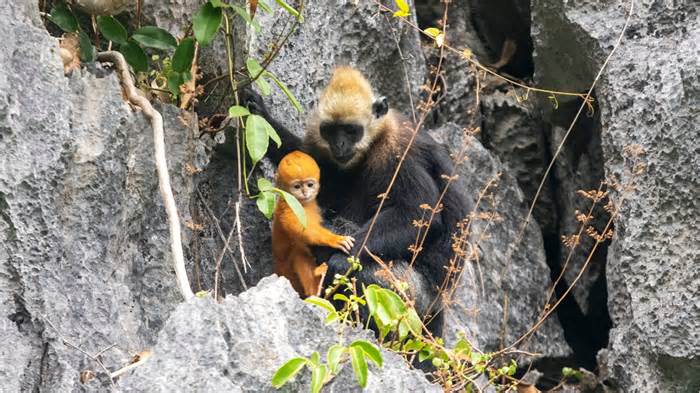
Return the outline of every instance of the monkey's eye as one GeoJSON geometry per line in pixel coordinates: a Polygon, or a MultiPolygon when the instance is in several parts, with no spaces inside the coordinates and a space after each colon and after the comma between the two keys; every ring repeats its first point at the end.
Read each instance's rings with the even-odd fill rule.
{"type": "Polygon", "coordinates": [[[301,189],[302,185],[298,183],[293,186],[294,188],[294,189],[298,190],[301,189]]]}
{"type": "Polygon", "coordinates": [[[314,187],[314,183],[312,182],[310,182],[306,185],[310,188],[313,188],[314,187]]]}

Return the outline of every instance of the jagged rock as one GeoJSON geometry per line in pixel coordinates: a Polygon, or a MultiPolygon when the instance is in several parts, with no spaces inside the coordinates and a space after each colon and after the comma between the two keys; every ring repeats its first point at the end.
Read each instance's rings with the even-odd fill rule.
{"type": "MultiPolygon", "coordinates": [[[[0,310],[5,328],[0,330],[0,380],[7,391],[82,391],[77,375],[86,368],[101,373],[97,365],[79,352],[61,343],[60,335],[92,354],[113,344],[117,346],[101,355],[106,366],[112,369],[124,365],[132,354],[151,344],[175,304],[180,301],[170,257],[169,236],[153,161],[152,130],[141,113],[133,111],[123,98],[115,73],[93,66],[64,77],[56,39],[49,36],[41,23],[37,2],[27,0],[0,4],[0,24],[9,36],[0,43],[0,87],[0,169],[0,310]]],[[[192,130],[182,124],[177,108],[164,106],[166,144],[172,180],[183,221],[188,219],[187,206],[192,182],[183,169],[193,144],[192,130]]]]}
{"type": "MultiPolygon", "coordinates": [[[[276,392],[271,385],[271,379],[276,370],[289,359],[299,356],[309,357],[314,350],[320,353],[324,362],[328,347],[339,342],[346,345],[357,339],[370,339],[369,332],[346,328],[341,337],[333,326],[325,326],[323,320],[325,312],[300,300],[286,279],[273,276],[260,280],[257,286],[237,296],[229,296],[219,305],[208,298],[179,305],[160,333],[151,358],[120,382],[124,392],[169,392],[192,391],[223,392],[276,392]]],[[[403,392],[440,392],[439,386],[428,383],[421,371],[411,369],[399,355],[383,351],[384,366],[380,369],[370,364],[367,391],[372,392],[398,391],[403,392]]],[[[353,392],[362,390],[356,384],[350,364],[346,362],[341,372],[323,390],[330,392],[353,392]]],[[[310,373],[306,369],[284,387],[283,391],[309,391],[310,373]]]]}
{"type": "MultiPolygon", "coordinates": [[[[697,218],[700,158],[697,132],[700,83],[698,78],[700,51],[697,43],[700,39],[697,5],[690,2],[674,4],[660,2],[644,3],[635,2],[635,10],[621,46],[611,59],[603,78],[596,89],[602,128],[602,145],[606,177],[619,183],[635,183],[635,189],[624,193],[613,192],[614,200],[623,205],[615,221],[616,234],[608,251],[607,262],[608,305],[613,322],[608,349],[600,364],[608,377],[608,383],[621,391],[676,392],[697,391],[700,387],[700,334],[700,308],[697,301],[700,285],[698,242],[700,230],[697,218]],[[634,150],[645,152],[637,159],[647,167],[642,174],[630,175],[634,150]]],[[[583,90],[588,86],[612,48],[623,27],[629,2],[603,5],[594,1],[582,1],[575,4],[535,1],[533,5],[537,72],[548,85],[569,90],[583,90]]]]}
{"type": "MultiPolygon", "coordinates": [[[[447,310],[445,334],[448,342],[454,342],[457,332],[463,332],[483,350],[492,351],[499,349],[503,332],[504,299],[507,295],[507,327],[502,343],[509,344],[515,341],[534,324],[545,302],[550,280],[545,258],[541,234],[535,220],[530,222],[518,247],[511,250],[511,245],[515,242],[527,212],[527,206],[516,180],[505,171],[505,167],[474,138],[464,135],[461,128],[453,124],[448,124],[432,133],[450,148],[452,154],[456,154],[463,145],[467,146],[466,153],[467,159],[459,168],[460,181],[454,185],[464,190],[463,195],[471,200],[471,205],[475,206],[479,194],[491,180],[498,184],[487,193],[494,195],[483,198],[476,209],[476,213],[496,213],[498,217],[491,220],[475,219],[470,242],[478,244],[480,258],[479,263],[470,262],[466,265],[453,300],[454,304],[447,310]],[[508,254],[512,252],[512,258],[508,262],[508,254]]],[[[571,354],[556,316],[552,315],[522,348],[549,357],[563,357],[571,354]]]]}
{"type": "MultiPolygon", "coordinates": [[[[483,118],[480,137],[485,147],[497,155],[507,168],[509,173],[516,178],[528,203],[532,201],[534,197],[548,163],[547,142],[544,136],[544,127],[534,100],[524,99],[518,100],[513,93],[514,89],[509,93],[502,91],[498,88],[492,88],[482,93],[481,104],[481,110],[483,118]]],[[[535,208],[534,215],[544,233],[556,233],[557,229],[558,211],[553,206],[553,199],[551,187],[544,187],[539,196],[535,208]]],[[[503,83],[489,78],[492,83],[503,83]]]]}

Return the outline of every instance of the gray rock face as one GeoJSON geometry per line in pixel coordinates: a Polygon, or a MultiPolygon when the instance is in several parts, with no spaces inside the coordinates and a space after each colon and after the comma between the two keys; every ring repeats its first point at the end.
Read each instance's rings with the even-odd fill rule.
{"type": "MultiPolygon", "coordinates": [[[[516,180],[504,170],[504,166],[474,138],[462,135],[462,129],[453,124],[447,124],[432,133],[450,147],[452,154],[456,154],[462,145],[466,145],[466,161],[457,169],[461,180],[455,185],[464,189],[464,196],[470,198],[477,214],[496,214],[492,219],[476,218],[471,229],[470,243],[478,247],[479,258],[478,263],[473,260],[466,264],[453,300],[453,305],[447,309],[445,330],[447,342],[454,342],[457,333],[462,332],[481,349],[487,351],[497,350],[502,342],[507,345],[511,344],[529,329],[537,320],[539,312],[545,303],[550,280],[539,228],[534,220],[530,222],[518,247],[509,248],[516,240],[527,211],[527,206],[516,180]],[[494,184],[477,205],[478,196],[492,180],[494,184]],[[504,312],[507,319],[507,327],[503,336],[504,312]],[[508,261],[509,251],[513,257],[508,261]]],[[[549,357],[563,357],[571,354],[556,316],[552,315],[522,348],[549,357]]]]}
{"type": "MultiPolygon", "coordinates": [[[[326,349],[339,338],[331,328],[322,328],[318,312],[297,300],[284,280],[263,279],[259,287],[217,304],[201,299],[180,306],[169,254],[168,233],[152,160],[152,133],[143,116],[124,103],[116,76],[103,66],[91,65],[65,78],[54,40],[44,30],[36,1],[24,0],[0,4],[0,25],[6,33],[0,45],[0,248],[0,391],[104,391],[110,384],[97,364],[77,350],[63,344],[64,339],[92,354],[108,348],[100,357],[110,371],[126,365],[133,354],[153,347],[154,357],[118,382],[125,390],[144,391],[150,382],[166,389],[249,391],[268,386],[273,371],[289,357],[326,349]],[[78,378],[82,370],[96,371],[98,378],[82,385],[78,378]]],[[[546,236],[572,233],[576,223],[565,218],[586,206],[574,193],[577,189],[592,189],[603,176],[620,183],[635,183],[633,192],[611,191],[623,208],[615,222],[616,236],[607,253],[598,256],[573,292],[583,310],[606,268],[610,311],[614,324],[608,348],[599,354],[600,378],[623,392],[683,392],[700,390],[700,286],[698,208],[700,153],[697,131],[700,87],[698,8],[689,2],[647,2],[637,7],[625,39],[596,90],[597,116],[579,124],[552,174],[559,184],[546,193],[542,204],[558,206],[550,221],[538,220],[546,236]],[[633,151],[643,151],[644,173],[630,175],[633,151]]],[[[473,81],[459,59],[445,63],[450,91],[440,107],[437,135],[453,150],[462,145],[460,127],[482,124],[486,145],[501,161],[472,140],[458,186],[471,201],[496,172],[502,172],[498,188],[480,206],[481,213],[497,210],[500,220],[475,222],[472,238],[488,233],[479,243],[480,263],[467,265],[455,302],[448,311],[448,341],[462,330],[482,349],[495,350],[500,343],[503,313],[508,315],[503,342],[510,343],[534,324],[550,284],[542,238],[533,220],[509,265],[504,261],[526,212],[515,177],[529,199],[544,161],[561,139],[577,101],[560,99],[558,111],[538,102],[542,115],[496,90],[484,93],[479,113],[471,113],[473,81]],[[507,293],[508,310],[501,308],[507,293]]],[[[373,4],[340,1],[307,3],[304,26],[292,35],[271,68],[309,110],[335,65],[350,64],[366,71],[378,94],[388,95],[390,104],[408,113],[428,72],[417,33],[378,11],[373,4]]],[[[196,233],[182,227],[194,290],[212,288],[216,260],[224,243],[207,210],[217,217],[224,236],[232,230],[237,197],[234,158],[224,150],[210,156],[196,137],[196,126],[185,126],[176,107],[163,106],[169,167],[183,224],[206,224],[196,233]],[[187,163],[204,172],[189,176],[187,163]]],[[[608,54],[624,22],[625,5],[583,1],[565,3],[534,0],[532,8],[537,84],[566,91],[584,91],[608,54]]],[[[244,249],[251,265],[239,278],[235,265],[242,269],[235,233],[221,270],[224,293],[240,293],[271,272],[269,223],[245,197],[240,208],[244,249]]],[[[491,61],[497,57],[504,29],[491,23],[489,13],[464,0],[453,4],[453,44],[467,46],[491,61]]],[[[370,391],[421,391],[435,389],[393,355],[385,353],[386,368],[371,371],[370,391]]],[[[257,14],[262,31],[253,35],[236,26],[237,67],[249,56],[261,60],[273,35],[291,18],[277,6],[274,15],[257,14]]],[[[143,1],[144,20],[179,34],[200,0],[143,1]]],[[[523,348],[553,357],[571,354],[554,315],[523,348]]],[[[282,93],[274,89],[269,101],[275,115],[301,134],[305,115],[296,113],[282,93]]],[[[201,53],[205,76],[221,75],[226,71],[221,37],[201,53]]],[[[348,366],[327,389],[342,392],[355,385],[348,366]]],[[[200,108],[207,114],[224,111],[231,99],[214,97],[200,108]]],[[[252,177],[272,177],[274,168],[262,162],[252,177]]],[[[308,372],[286,389],[308,389],[308,372]]],[[[576,257],[571,271],[578,271],[584,260],[576,257]]],[[[528,14],[519,2],[514,14],[528,14]]],[[[345,338],[368,337],[355,331],[345,338]]]]}
{"type": "MultiPolygon", "coordinates": [[[[614,199],[623,206],[615,222],[616,235],[609,250],[607,273],[610,312],[613,322],[608,349],[600,358],[610,381],[622,391],[639,392],[691,392],[700,389],[700,306],[697,300],[700,294],[699,254],[696,246],[700,240],[697,216],[700,185],[696,174],[700,168],[700,147],[697,136],[700,83],[698,77],[700,52],[697,43],[700,39],[698,8],[691,2],[671,3],[665,2],[635,3],[635,10],[622,45],[612,59],[597,91],[603,133],[602,142],[606,176],[620,183],[636,185],[633,191],[613,193],[614,199]],[[630,175],[630,167],[633,163],[630,150],[643,150],[640,160],[647,168],[642,174],[630,175]]],[[[570,89],[579,89],[589,83],[611,49],[624,21],[627,4],[601,5],[597,2],[579,2],[575,5],[535,1],[535,9],[537,68],[543,79],[570,89]],[[561,77],[563,70],[579,78],[561,77]]]]}
{"type": "MultiPolygon", "coordinates": [[[[528,203],[532,202],[543,174],[548,164],[547,142],[544,137],[544,126],[535,104],[535,99],[518,102],[514,95],[500,90],[498,84],[502,85],[502,81],[494,81],[490,79],[492,87],[482,93],[481,103],[482,123],[481,138],[485,147],[497,155],[507,167],[509,172],[517,179],[528,203]]],[[[548,185],[542,191],[535,206],[534,216],[538,219],[538,223],[544,233],[553,233],[557,231],[558,211],[554,207],[552,190],[548,185]]]]}
{"type": "MultiPolygon", "coordinates": [[[[131,354],[149,346],[172,309],[180,300],[170,263],[168,233],[155,175],[151,129],[141,114],[133,111],[124,101],[116,76],[98,67],[75,72],[71,77],[64,77],[56,40],[48,35],[40,21],[36,1],[5,2],[0,7],[0,23],[9,36],[1,43],[0,106],[0,245],[0,292],[3,327],[0,331],[0,379],[6,391],[78,391],[100,387],[97,380],[83,387],[78,380],[79,372],[86,369],[98,370],[97,365],[75,349],[63,345],[60,335],[92,354],[116,344],[102,356],[104,364],[112,370],[125,365],[131,354]]],[[[191,131],[178,120],[178,109],[163,107],[171,176],[183,219],[188,219],[187,207],[192,183],[182,170],[193,142],[191,131]]]]}
{"type": "MultiPolygon", "coordinates": [[[[270,381],[276,370],[289,359],[299,356],[307,357],[318,350],[325,362],[325,354],[330,346],[340,342],[346,345],[357,339],[369,339],[368,331],[345,330],[341,339],[335,328],[323,325],[324,312],[300,300],[286,279],[271,276],[260,281],[257,286],[237,296],[229,296],[219,305],[208,299],[200,299],[178,306],[160,333],[151,358],[130,375],[125,376],[120,384],[124,392],[165,392],[196,391],[219,392],[275,392],[270,381]]],[[[439,386],[429,384],[420,371],[410,369],[399,356],[383,351],[384,366],[381,370],[370,364],[367,392],[399,391],[404,392],[440,392],[439,386]]],[[[323,390],[330,392],[359,392],[350,364],[346,362],[341,372],[323,390]]],[[[284,387],[283,391],[309,391],[310,373],[306,369],[284,387]]]]}

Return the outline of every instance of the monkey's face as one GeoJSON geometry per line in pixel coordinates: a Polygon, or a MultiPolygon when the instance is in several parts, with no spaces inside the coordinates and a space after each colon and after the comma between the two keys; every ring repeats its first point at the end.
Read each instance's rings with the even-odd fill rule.
{"type": "Polygon", "coordinates": [[[346,164],[356,155],[356,146],[363,138],[365,134],[365,129],[364,125],[353,123],[345,123],[325,122],[320,124],[320,135],[326,142],[335,161],[342,165],[346,164]]]}
{"type": "Polygon", "coordinates": [[[302,205],[312,202],[315,200],[320,188],[320,184],[318,180],[314,178],[307,178],[305,179],[296,179],[289,183],[288,189],[286,191],[293,195],[302,205]]]}
{"type": "Polygon", "coordinates": [[[372,127],[373,123],[388,113],[388,106],[385,97],[381,97],[372,104],[372,112],[362,116],[347,116],[341,120],[326,119],[321,121],[319,127],[319,132],[320,136],[327,145],[333,159],[342,167],[349,167],[359,162],[359,158],[365,153],[376,136],[372,131],[376,127],[372,127]]]}

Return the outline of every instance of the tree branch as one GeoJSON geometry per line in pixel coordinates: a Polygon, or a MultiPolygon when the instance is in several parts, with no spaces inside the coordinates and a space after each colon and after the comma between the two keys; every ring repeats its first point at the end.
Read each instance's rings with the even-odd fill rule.
{"type": "Polygon", "coordinates": [[[132,104],[139,107],[150,122],[153,130],[156,169],[158,174],[159,188],[166,210],[169,227],[171,248],[176,277],[179,289],[185,300],[192,299],[194,295],[190,287],[185,267],[181,236],[181,226],[174,197],[171,188],[165,152],[163,121],[161,114],[153,108],[150,102],[138,93],[126,62],[122,54],[115,51],[107,51],[97,53],[97,60],[101,62],[112,62],[115,67],[127,98],[132,104]]]}

